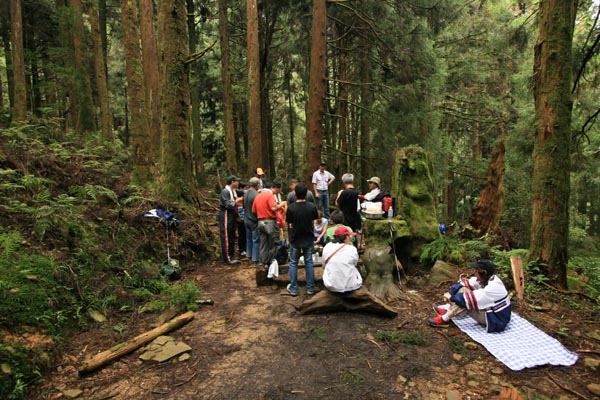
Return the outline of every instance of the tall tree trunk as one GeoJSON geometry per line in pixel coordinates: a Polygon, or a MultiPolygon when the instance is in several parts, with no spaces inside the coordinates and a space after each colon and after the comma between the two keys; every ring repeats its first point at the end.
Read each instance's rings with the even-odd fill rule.
{"type": "Polygon", "coordinates": [[[4,97],[3,84],[2,75],[2,71],[0,68],[0,112],[3,112],[4,110],[4,97]]]}
{"type": "MultiPolygon", "coordinates": [[[[154,25],[154,12],[152,0],[140,0],[140,24],[142,60],[144,79],[146,114],[148,118],[149,137],[147,143],[151,146],[147,149],[151,156],[153,166],[160,157],[160,108],[159,85],[159,73],[157,47],[154,25]]],[[[154,176],[156,172],[151,169],[151,174],[154,176]]]]}
{"type": "Polygon", "coordinates": [[[102,135],[105,140],[111,142],[113,141],[112,122],[112,117],[109,105],[108,90],[108,85],[106,73],[106,59],[105,61],[102,45],[102,40],[96,0],[88,0],[88,11],[92,40],[94,59],[94,68],[96,81],[96,85],[98,93],[98,101],[100,106],[101,124],[102,135]]]}
{"type": "Polygon", "coordinates": [[[576,14],[576,0],[545,0],[540,2],[538,35],[535,48],[533,89],[535,104],[535,131],[533,157],[534,167],[532,187],[533,201],[533,212],[531,232],[530,259],[541,264],[545,275],[566,289],[566,268],[568,260],[568,250],[570,178],[571,123],[572,101],[571,93],[572,79],[572,48],[574,21],[576,14]]]}
{"type": "Polygon", "coordinates": [[[108,81],[108,68],[107,64],[108,60],[108,49],[107,26],[107,7],[106,0],[98,0],[98,9],[99,25],[101,41],[101,45],[103,56],[104,61],[105,75],[108,81]]]}
{"type": "Polygon", "coordinates": [[[221,73],[223,88],[224,120],[226,153],[226,163],[228,171],[238,171],[237,161],[236,142],[234,124],[232,91],[230,65],[230,55],[229,36],[227,6],[227,0],[219,0],[219,26],[220,36],[221,58],[221,73]]]}
{"type": "Polygon", "coordinates": [[[88,64],[87,49],[85,43],[85,33],[82,14],[81,0],[70,0],[71,7],[73,8],[73,18],[72,23],[73,35],[74,63],[75,71],[74,75],[76,96],[75,95],[76,116],[75,127],[76,131],[81,133],[92,132],[96,129],[96,115],[93,100],[90,78],[88,71],[88,64]]]}
{"type": "Polygon", "coordinates": [[[349,172],[351,169],[349,158],[349,123],[348,100],[348,89],[345,83],[348,79],[348,73],[347,56],[345,53],[346,42],[345,37],[346,33],[343,27],[340,26],[338,30],[339,38],[339,44],[340,48],[337,53],[338,66],[336,79],[338,79],[337,105],[336,114],[338,121],[338,131],[340,156],[338,159],[340,171],[349,172]]]}
{"type": "Polygon", "coordinates": [[[29,81],[31,84],[30,99],[31,109],[32,113],[38,117],[41,117],[42,97],[40,75],[38,60],[39,55],[36,53],[30,55],[30,68],[31,72],[30,74],[31,78],[29,81]]]}
{"type": "Polygon", "coordinates": [[[311,35],[311,51],[309,85],[308,112],[307,119],[306,142],[306,155],[307,169],[305,172],[305,181],[310,182],[312,178],[312,170],[318,166],[321,155],[322,147],[325,86],[326,48],[326,25],[327,21],[326,0],[313,0],[313,19],[311,35]]]}
{"type": "Polygon", "coordinates": [[[12,53],[12,59],[14,90],[14,100],[13,123],[24,123],[27,119],[27,98],[24,57],[22,21],[21,4],[21,0],[11,0],[10,4],[11,16],[11,31],[12,53]]]}
{"type": "MultiPolygon", "coordinates": [[[[366,38],[361,39],[363,52],[360,63],[361,72],[360,72],[362,84],[360,88],[361,105],[360,116],[360,169],[362,177],[368,177],[372,166],[370,150],[371,145],[370,134],[370,116],[369,111],[373,102],[373,95],[370,84],[373,80],[371,70],[371,66],[369,54],[369,45],[366,38]]],[[[367,182],[363,178],[362,183],[362,193],[366,193],[368,188],[367,182]]]]}
{"type": "MultiPolygon", "coordinates": [[[[291,85],[291,66],[285,74],[288,103],[288,121],[289,125],[290,147],[290,151],[289,158],[291,162],[291,177],[297,177],[296,170],[296,156],[297,158],[295,147],[295,137],[294,133],[295,127],[295,118],[293,104],[293,97],[291,85]]],[[[307,184],[311,184],[308,181],[307,184]]]]}
{"type": "Polygon", "coordinates": [[[468,222],[482,234],[495,231],[499,225],[503,211],[504,203],[505,153],[504,139],[502,134],[502,138],[492,153],[492,158],[488,168],[487,179],[487,185],[481,192],[477,203],[471,212],[468,222]]]}
{"type": "MultiPolygon", "coordinates": [[[[193,172],[196,178],[198,184],[205,184],[205,176],[203,162],[202,131],[202,124],[200,107],[201,105],[201,81],[198,77],[202,74],[199,70],[201,69],[200,63],[195,62],[190,65],[190,88],[191,110],[192,161],[194,167],[193,172]]],[[[195,54],[198,46],[198,35],[196,31],[196,10],[194,0],[186,0],[187,14],[188,42],[189,54],[195,54]]]]}
{"type": "Polygon", "coordinates": [[[262,164],[264,157],[264,146],[261,127],[260,85],[260,63],[259,52],[258,19],[257,0],[246,0],[247,10],[247,51],[248,73],[248,175],[252,176],[256,167],[266,167],[262,164]]]}
{"type": "Polygon", "coordinates": [[[188,41],[186,25],[186,5],[185,0],[161,0],[159,4],[158,20],[159,60],[161,67],[159,74],[160,81],[161,117],[161,171],[160,188],[163,198],[169,201],[192,200],[196,198],[196,187],[193,175],[193,170],[191,154],[190,100],[188,58],[188,41]]]}
{"type": "Polygon", "coordinates": [[[455,176],[453,171],[448,171],[447,179],[447,183],[444,189],[444,193],[446,208],[445,223],[448,225],[456,221],[456,202],[457,198],[456,191],[456,187],[454,182],[455,176]]]}
{"type": "Polygon", "coordinates": [[[150,142],[149,124],[145,102],[144,78],[141,55],[139,30],[136,0],[120,0],[123,30],[123,40],[125,53],[127,84],[127,100],[130,117],[130,133],[133,157],[132,164],[132,181],[137,184],[145,185],[152,181],[151,169],[152,162],[150,150],[153,146],[150,142]]]}
{"type": "Polygon", "coordinates": [[[6,64],[7,78],[7,83],[9,104],[9,108],[12,109],[14,108],[14,80],[12,56],[10,35],[8,31],[2,32],[2,36],[4,48],[4,52],[6,64]]]}

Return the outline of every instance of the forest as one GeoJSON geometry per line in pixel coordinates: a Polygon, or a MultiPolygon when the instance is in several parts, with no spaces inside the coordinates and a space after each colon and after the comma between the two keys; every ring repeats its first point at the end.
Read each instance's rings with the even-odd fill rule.
{"type": "MultiPolygon", "coordinates": [[[[588,309],[597,312],[600,299],[600,24],[600,7],[597,1],[429,0],[7,0],[0,2],[0,269],[0,398],[23,399],[60,355],[67,332],[90,329],[90,309],[119,315],[126,321],[128,313],[159,312],[171,306],[193,309],[203,290],[189,281],[165,282],[155,267],[169,248],[184,263],[216,261],[219,243],[215,229],[217,198],[227,176],[252,177],[258,167],[285,186],[292,177],[307,183],[322,160],[336,177],[352,172],[360,192],[367,192],[367,178],[380,176],[383,188],[392,188],[394,151],[400,148],[423,148],[429,157],[437,221],[449,231],[425,246],[419,264],[429,268],[438,258],[458,265],[486,253],[504,260],[516,253],[524,258],[530,294],[583,292],[588,309]],[[144,221],[143,213],[155,207],[175,211],[184,223],[165,238],[164,227],[144,221]]],[[[125,322],[113,325],[113,335],[126,332],[125,322]]]]}

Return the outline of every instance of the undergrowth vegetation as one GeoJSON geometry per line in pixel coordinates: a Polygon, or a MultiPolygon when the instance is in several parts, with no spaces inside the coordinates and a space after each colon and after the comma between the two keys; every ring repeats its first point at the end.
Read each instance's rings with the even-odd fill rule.
{"type": "MultiPolygon", "coordinates": [[[[461,266],[478,259],[492,259],[498,268],[497,273],[510,288],[513,279],[510,257],[519,257],[523,262],[524,272],[527,277],[525,291],[527,295],[534,295],[553,288],[543,285],[548,279],[538,264],[528,262],[528,249],[515,249],[507,250],[497,245],[490,244],[488,237],[472,240],[463,240],[458,235],[452,234],[423,245],[420,261],[431,266],[438,260],[461,266]]],[[[581,291],[600,302],[600,245],[596,239],[582,234],[580,229],[573,228],[570,240],[570,258],[568,266],[568,282],[570,290],[581,291]]]]}
{"type": "MultiPolygon", "coordinates": [[[[116,144],[103,144],[93,136],[86,139],[60,134],[50,120],[43,123],[0,130],[0,214],[0,399],[22,399],[29,385],[49,366],[69,330],[83,327],[90,323],[88,312],[94,310],[125,319],[128,313],[161,310],[171,306],[193,309],[201,292],[193,282],[171,283],[160,275],[158,266],[166,251],[164,228],[159,222],[142,218],[145,211],[161,206],[128,182],[127,153],[116,144]]],[[[177,232],[172,233],[170,242],[177,248],[177,232]]]]}

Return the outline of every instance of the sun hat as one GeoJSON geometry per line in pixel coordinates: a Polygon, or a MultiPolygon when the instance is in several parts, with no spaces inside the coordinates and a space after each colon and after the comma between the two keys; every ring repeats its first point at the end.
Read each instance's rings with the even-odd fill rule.
{"type": "Polygon", "coordinates": [[[372,183],[370,182],[377,184],[378,187],[380,187],[380,178],[378,177],[374,177],[370,178],[367,182],[368,183],[372,183]]]}
{"type": "Polygon", "coordinates": [[[259,175],[264,175],[264,172],[262,168],[258,167],[256,170],[256,174],[259,175]]]}

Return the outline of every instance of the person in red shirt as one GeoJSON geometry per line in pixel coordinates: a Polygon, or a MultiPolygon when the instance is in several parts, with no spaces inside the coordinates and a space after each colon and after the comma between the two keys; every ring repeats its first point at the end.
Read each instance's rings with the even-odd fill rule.
{"type": "Polygon", "coordinates": [[[278,226],[277,213],[287,205],[286,200],[278,204],[275,199],[275,195],[280,191],[281,186],[271,182],[267,182],[267,188],[263,188],[256,197],[252,206],[252,211],[257,215],[258,223],[258,229],[260,237],[259,262],[263,265],[267,267],[275,260],[276,255],[279,245],[279,228],[283,228],[282,221],[278,226]]]}

